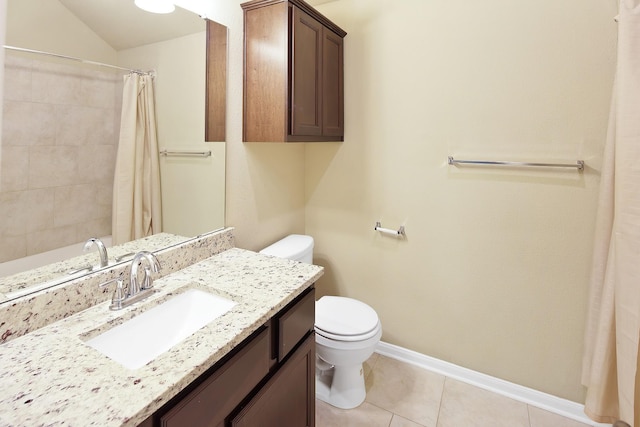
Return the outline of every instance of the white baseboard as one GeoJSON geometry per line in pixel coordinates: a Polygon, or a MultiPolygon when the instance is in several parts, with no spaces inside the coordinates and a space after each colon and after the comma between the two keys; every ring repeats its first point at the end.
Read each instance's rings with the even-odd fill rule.
{"type": "Polygon", "coordinates": [[[382,355],[414,365],[440,374],[496,393],[531,405],[588,425],[600,427],[611,427],[611,424],[596,423],[584,414],[584,405],[497,378],[462,367],[391,344],[380,342],[376,348],[376,352],[382,355]]]}

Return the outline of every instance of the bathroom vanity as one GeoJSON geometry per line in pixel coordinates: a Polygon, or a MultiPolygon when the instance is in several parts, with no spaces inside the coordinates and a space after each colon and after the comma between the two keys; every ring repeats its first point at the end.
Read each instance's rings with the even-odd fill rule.
{"type": "Polygon", "coordinates": [[[315,338],[313,334],[315,306],[314,289],[310,288],[279,312],[227,355],[141,424],[145,427],[158,426],[245,426],[302,427],[315,425],[315,338]]]}
{"type": "Polygon", "coordinates": [[[315,343],[313,331],[315,301],[313,284],[322,274],[321,267],[275,258],[236,248],[231,248],[157,280],[154,285],[157,292],[146,300],[116,312],[108,309],[108,300],[0,345],[0,359],[4,365],[0,377],[0,425],[83,425],[118,426],[122,425],[165,426],[229,425],[236,426],[314,426],[314,389],[315,343]],[[235,305],[228,311],[138,369],[128,369],[88,345],[87,341],[138,316],[189,289],[199,289],[233,301],[235,305]]]}

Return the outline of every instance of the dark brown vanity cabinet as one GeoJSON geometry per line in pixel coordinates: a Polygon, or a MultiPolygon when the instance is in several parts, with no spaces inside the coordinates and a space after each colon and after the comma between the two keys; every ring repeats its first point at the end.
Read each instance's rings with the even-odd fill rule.
{"type": "Polygon", "coordinates": [[[244,96],[243,141],[250,142],[342,141],[344,136],[344,109],[343,42],[346,32],[333,23],[302,0],[254,0],[241,5],[244,11],[244,96]]]}
{"type": "Polygon", "coordinates": [[[315,337],[313,330],[315,315],[314,289],[310,288],[288,305],[248,338],[139,426],[188,427],[258,426],[265,427],[315,427],[315,337]]]}
{"type": "Polygon", "coordinates": [[[292,355],[291,359],[273,376],[250,402],[231,420],[231,427],[256,427],[315,426],[315,410],[311,411],[308,409],[315,408],[315,395],[309,391],[315,388],[315,337],[311,334],[292,355]],[[301,379],[306,377],[306,381],[301,379]]]}

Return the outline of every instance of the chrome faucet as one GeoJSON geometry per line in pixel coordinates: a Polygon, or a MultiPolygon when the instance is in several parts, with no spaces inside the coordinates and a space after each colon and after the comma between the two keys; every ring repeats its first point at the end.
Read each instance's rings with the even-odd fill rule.
{"type": "Polygon", "coordinates": [[[106,267],[108,264],[108,257],[107,250],[105,246],[102,241],[98,238],[89,238],[86,242],[82,251],[86,252],[91,249],[92,246],[95,245],[97,246],[100,258],[100,267],[106,267]]]}
{"type": "Polygon", "coordinates": [[[109,308],[112,310],[119,310],[136,302],[144,299],[154,293],[152,286],[152,273],[158,273],[160,270],[160,264],[157,258],[153,253],[146,251],[141,251],[136,254],[131,262],[129,285],[125,288],[123,279],[119,278],[113,279],[99,285],[100,287],[104,287],[114,282],[117,284],[112,297],[112,302],[109,308]],[[141,287],[138,280],[138,274],[141,267],[144,263],[148,264],[144,268],[144,278],[142,282],[141,287]]]}
{"type": "Polygon", "coordinates": [[[132,261],[130,272],[130,281],[127,294],[128,297],[133,297],[142,291],[150,289],[152,286],[152,282],[151,273],[158,273],[160,270],[160,264],[157,258],[153,253],[146,251],[141,251],[135,255],[132,261]],[[144,260],[149,265],[144,268],[144,278],[141,287],[138,281],[138,270],[143,263],[144,260]]]}

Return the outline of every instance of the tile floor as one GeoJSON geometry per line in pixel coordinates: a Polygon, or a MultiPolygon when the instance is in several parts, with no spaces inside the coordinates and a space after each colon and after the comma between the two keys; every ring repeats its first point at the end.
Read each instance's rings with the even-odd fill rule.
{"type": "Polygon", "coordinates": [[[588,425],[557,415],[509,398],[502,396],[397,360],[375,353],[365,364],[365,374],[367,393],[366,401],[357,408],[350,410],[341,410],[316,399],[316,427],[575,427],[588,427],[588,425]]]}

